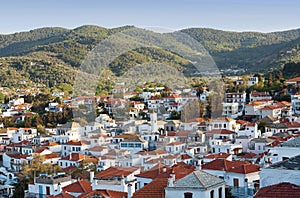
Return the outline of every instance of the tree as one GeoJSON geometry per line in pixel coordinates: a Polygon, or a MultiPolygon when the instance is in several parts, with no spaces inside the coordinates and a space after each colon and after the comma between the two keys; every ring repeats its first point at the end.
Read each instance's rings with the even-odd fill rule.
{"type": "Polygon", "coordinates": [[[5,96],[1,91],[0,93],[0,103],[4,103],[5,97],[5,96]]]}

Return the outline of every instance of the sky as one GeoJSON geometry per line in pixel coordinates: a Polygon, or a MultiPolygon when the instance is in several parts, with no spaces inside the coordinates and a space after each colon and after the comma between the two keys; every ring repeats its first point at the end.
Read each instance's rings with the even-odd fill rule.
{"type": "Polygon", "coordinates": [[[30,30],[43,27],[63,27],[71,29],[83,25],[96,25],[110,28],[128,25],[133,25],[139,27],[159,27],[176,30],[185,28],[196,27],[202,27],[233,31],[250,31],[269,32],[300,28],[300,0],[0,0],[0,34],[5,34],[30,30]]]}

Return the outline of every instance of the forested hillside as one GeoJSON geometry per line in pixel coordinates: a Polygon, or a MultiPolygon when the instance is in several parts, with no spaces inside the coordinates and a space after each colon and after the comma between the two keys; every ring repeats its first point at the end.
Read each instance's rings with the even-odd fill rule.
{"type": "MultiPolygon", "coordinates": [[[[56,28],[42,28],[25,32],[6,35],[0,35],[0,59],[1,73],[0,82],[2,86],[13,86],[18,85],[27,86],[36,85],[52,87],[62,83],[72,84],[74,80],[76,72],[82,63],[88,52],[94,48],[96,44],[109,36],[126,29],[132,28],[132,26],[126,26],[118,28],[109,29],[96,26],[82,26],[74,29],[56,28]]],[[[299,48],[300,40],[300,29],[281,32],[268,33],[246,32],[231,32],[202,28],[189,28],[180,31],[189,35],[198,41],[207,49],[214,59],[220,69],[235,68],[244,68],[246,71],[254,73],[267,71],[271,68],[283,68],[285,64],[292,63],[298,64],[300,57],[299,48]]],[[[180,70],[185,70],[193,66],[191,63],[175,53],[161,49],[153,48],[142,48],[130,51],[122,55],[110,63],[109,67],[114,75],[121,75],[129,69],[136,65],[154,61],[166,63],[180,70]]],[[[293,69],[291,65],[288,69],[293,69]]]]}

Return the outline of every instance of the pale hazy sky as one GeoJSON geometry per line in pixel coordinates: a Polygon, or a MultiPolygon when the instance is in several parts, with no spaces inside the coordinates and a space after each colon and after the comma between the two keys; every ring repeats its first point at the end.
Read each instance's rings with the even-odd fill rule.
{"type": "Polygon", "coordinates": [[[300,0],[180,0],[105,0],[107,1],[100,0],[2,0],[0,3],[0,33],[9,33],[29,30],[42,27],[58,27],[74,28],[86,24],[98,25],[105,27],[116,27],[126,25],[134,25],[138,27],[163,27],[173,29],[180,29],[190,27],[205,27],[225,30],[240,31],[259,31],[266,32],[291,29],[300,28],[300,0]]]}

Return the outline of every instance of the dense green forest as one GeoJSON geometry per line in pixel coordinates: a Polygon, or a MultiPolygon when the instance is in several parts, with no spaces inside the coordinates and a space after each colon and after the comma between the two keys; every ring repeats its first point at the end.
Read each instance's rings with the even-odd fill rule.
{"type": "MultiPolygon", "coordinates": [[[[56,28],[43,28],[32,30],[28,32],[23,32],[6,35],[0,35],[0,62],[1,70],[0,85],[5,86],[12,87],[16,85],[23,86],[29,86],[36,85],[50,87],[54,87],[62,83],[72,84],[76,76],[77,71],[86,56],[99,42],[113,34],[132,28],[132,26],[126,26],[117,28],[109,29],[101,27],[86,25],[74,29],[56,28]]],[[[221,69],[236,68],[242,68],[251,73],[266,72],[272,69],[278,69],[288,68],[287,77],[296,74],[290,71],[291,69],[297,71],[297,67],[288,64],[300,62],[300,52],[299,48],[300,40],[300,29],[281,32],[268,33],[246,32],[230,32],[204,28],[192,28],[181,30],[203,45],[213,57],[217,65],[221,69]],[[293,49],[292,53],[286,53],[293,49]]],[[[108,66],[114,75],[121,75],[129,69],[137,65],[154,61],[167,64],[181,71],[189,70],[193,65],[188,61],[177,54],[167,50],[148,47],[133,50],[121,55],[112,61],[108,66]]]]}

